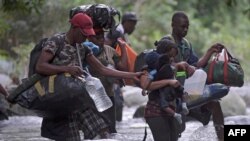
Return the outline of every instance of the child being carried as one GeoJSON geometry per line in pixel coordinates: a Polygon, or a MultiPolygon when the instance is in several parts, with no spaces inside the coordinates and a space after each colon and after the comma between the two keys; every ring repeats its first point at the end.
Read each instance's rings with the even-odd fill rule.
{"type": "MultiPolygon", "coordinates": [[[[176,45],[170,40],[166,39],[161,39],[157,47],[161,47],[160,46],[158,46],[163,44],[160,42],[164,42],[165,50],[164,54],[160,54],[157,52],[152,52],[148,54],[147,55],[145,59],[149,73],[149,77],[152,81],[156,81],[166,79],[175,79],[176,74],[176,70],[178,70],[182,69],[182,71],[187,70],[193,68],[186,63],[182,62],[182,65],[173,63],[173,59],[176,55],[178,50],[176,45]],[[184,68],[183,68],[184,65],[186,67],[184,68]],[[182,66],[182,67],[181,69],[180,66],[182,66]]],[[[168,86],[158,89],[158,91],[160,98],[160,105],[163,111],[167,112],[170,115],[177,119],[177,120],[181,125],[182,121],[181,114],[175,112],[174,107],[175,99],[179,99],[181,102],[182,113],[186,115],[190,112],[189,111],[187,107],[186,100],[187,93],[185,92],[184,91],[184,86],[183,88],[184,82],[179,81],[179,85],[176,87],[168,86]]]]}

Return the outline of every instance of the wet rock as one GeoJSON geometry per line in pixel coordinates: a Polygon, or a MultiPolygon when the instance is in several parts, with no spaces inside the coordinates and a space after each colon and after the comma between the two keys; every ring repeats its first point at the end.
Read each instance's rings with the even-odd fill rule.
{"type": "MultiPolygon", "coordinates": [[[[13,116],[23,116],[36,115],[35,113],[25,108],[24,108],[17,104],[12,104],[7,101],[2,94],[1,96],[0,94],[0,120],[8,119],[8,117],[13,116]]],[[[17,87],[14,85],[9,85],[7,88],[7,90],[9,93],[17,87]]]]}
{"type": "Polygon", "coordinates": [[[14,67],[14,66],[13,62],[4,60],[0,60],[0,73],[4,73],[8,74],[8,73],[12,72],[12,71],[14,67]]]}
{"type": "Polygon", "coordinates": [[[4,74],[1,74],[0,72],[0,84],[5,88],[10,85],[11,85],[12,81],[10,77],[8,75],[4,74]]]}
{"type": "Polygon", "coordinates": [[[250,87],[246,85],[242,87],[234,87],[230,88],[230,93],[234,93],[241,96],[244,101],[245,101],[247,106],[250,107],[250,87]]]}
{"type": "Polygon", "coordinates": [[[250,108],[250,94],[246,95],[242,95],[242,98],[245,102],[248,108],[249,106],[250,108]]]}
{"type": "Polygon", "coordinates": [[[129,107],[134,106],[142,105],[146,103],[148,101],[148,97],[146,96],[142,96],[141,92],[142,90],[141,88],[137,87],[130,86],[126,86],[122,88],[123,96],[124,100],[124,104],[129,107]]]}
{"type": "Polygon", "coordinates": [[[246,113],[246,107],[247,109],[245,101],[238,95],[240,94],[230,93],[228,95],[223,98],[222,99],[221,103],[222,109],[224,116],[225,117],[230,116],[241,115],[245,115],[246,113]]]}

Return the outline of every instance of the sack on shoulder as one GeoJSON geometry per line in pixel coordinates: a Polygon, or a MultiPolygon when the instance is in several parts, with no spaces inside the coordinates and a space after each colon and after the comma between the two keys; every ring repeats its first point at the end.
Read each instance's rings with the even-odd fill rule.
{"type": "Polygon", "coordinates": [[[232,55],[228,52],[226,48],[225,47],[223,52],[222,50],[222,53],[216,55],[216,56],[205,68],[206,73],[207,71],[207,82],[208,84],[215,83],[220,83],[224,84],[228,86],[234,86],[239,87],[243,86],[244,82],[244,72],[238,60],[238,59],[232,57],[232,55]],[[223,60],[219,59],[220,58],[224,58],[223,60]]]}
{"type": "Polygon", "coordinates": [[[89,97],[85,88],[85,84],[86,82],[74,77],[67,73],[63,73],[65,74],[61,74],[41,77],[38,79],[29,79],[18,87],[10,96],[8,100],[13,103],[17,103],[21,106],[28,109],[32,110],[38,114],[38,116],[45,117],[53,117],[67,115],[79,109],[84,107],[88,102],[89,97]]]}

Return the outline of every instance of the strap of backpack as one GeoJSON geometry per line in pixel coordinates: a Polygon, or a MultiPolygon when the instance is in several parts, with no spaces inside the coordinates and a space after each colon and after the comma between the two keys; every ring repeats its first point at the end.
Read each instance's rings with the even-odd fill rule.
{"type": "Polygon", "coordinates": [[[216,62],[215,58],[214,60],[211,60],[213,61],[209,64],[208,73],[208,83],[212,83],[213,79],[213,76],[214,72],[213,74],[214,70],[214,66],[216,62]]]}
{"type": "Polygon", "coordinates": [[[225,61],[223,67],[224,80],[225,84],[228,84],[228,66],[227,68],[228,64],[229,58],[230,56],[232,59],[232,57],[229,52],[228,52],[226,48],[224,48],[224,53],[225,61]],[[228,55],[228,59],[227,60],[226,55],[228,55]]]}

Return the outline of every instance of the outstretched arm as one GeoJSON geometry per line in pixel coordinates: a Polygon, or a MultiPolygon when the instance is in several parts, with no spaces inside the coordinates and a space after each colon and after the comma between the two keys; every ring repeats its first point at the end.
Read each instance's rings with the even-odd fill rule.
{"type": "Polygon", "coordinates": [[[88,64],[89,64],[91,68],[92,68],[100,74],[106,76],[121,78],[125,78],[136,79],[136,77],[138,77],[143,73],[139,72],[136,73],[132,72],[128,72],[120,71],[106,67],[93,55],[88,55],[86,59],[88,64]]]}
{"type": "Polygon", "coordinates": [[[224,47],[225,46],[219,43],[215,43],[217,44],[212,45],[208,50],[205,55],[201,57],[197,63],[197,67],[205,67],[207,64],[213,53],[220,53],[224,47]]]}
{"type": "Polygon", "coordinates": [[[128,57],[126,49],[126,42],[121,39],[122,38],[118,38],[117,41],[121,49],[121,58],[119,62],[117,64],[118,69],[120,70],[127,71],[129,70],[128,67],[129,69],[128,64],[128,57]]]}
{"type": "Polygon", "coordinates": [[[149,91],[156,90],[163,87],[168,86],[178,87],[180,84],[178,80],[170,79],[166,79],[157,81],[149,82],[152,81],[148,79],[148,75],[147,71],[143,71],[143,75],[140,78],[140,85],[142,89],[151,90],[149,91]]]}

